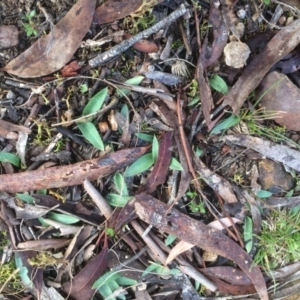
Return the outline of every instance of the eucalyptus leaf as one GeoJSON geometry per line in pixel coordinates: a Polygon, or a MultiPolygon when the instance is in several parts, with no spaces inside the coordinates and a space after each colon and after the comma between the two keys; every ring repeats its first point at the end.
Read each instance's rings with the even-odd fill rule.
{"type": "Polygon", "coordinates": [[[188,106],[192,106],[200,102],[200,96],[197,96],[191,100],[187,105],[188,106]]]}
{"type": "Polygon", "coordinates": [[[95,126],[92,122],[87,122],[85,123],[79,123],[77,124],[84,137],[90,142],[93,146],[102,151],[104,151],[104,145],[101,137],[98,131],[95,126]]]}
{"type": "Polygon", "coordinates": [[[10,163],[15,166],[18,167],[20,166],[20,157],[17,155],[10,153],[2,151],[0,153],[0,161],[2,162],[6,162],[10,163]]]}
{"type": "Polygon", "coordinates": [[[126,121],[129,117],[129,112],[128,105],[126,104],[124,104],[121,109],[121,112],[120,112],[125,119],[126,117],[126,121]]]}
{"type": "Polygon", "coordinates": [[[91,98],[85,107],[82,114],[83,116],[86,115],[96,112],[101,108],[107,97],[108,93],[108,88],[106,87],[100,91],[95,95],[91,98]]]}
{"type": "Polygon", "coordinates": [[[129,176],[133,176],[140,173],[145,171],[149,169],[154,163],[152,153],[149,153],[144,155],[137,160],[125,171],[124,176],[129,177],[129,176]]]}

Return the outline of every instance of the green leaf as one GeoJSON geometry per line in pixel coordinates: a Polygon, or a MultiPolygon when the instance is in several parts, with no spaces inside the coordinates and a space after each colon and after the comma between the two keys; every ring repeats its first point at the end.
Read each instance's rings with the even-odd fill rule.
{"type": "Polygon", "coordinates": [[[195,152],[198,157],[201,157],[204,153],[204,151],[198,147],[197,146],[195,152]]]}
{"type": "Polygon", "coordinates": [[[264,190],[261,190],[257,192],[256,196],[260,198],[266,198],[272,196],[272,193],[268,191],[264,190]]]}
{"type": "Polygon", "coordinates": [[[19,199],[20,199],[25,202],[30,204],[34,204],[34,197],[31,196],[27,194],[16,193],[16,197],[19,199]]]}
{"type": "Polygon", "coordinates": [[[286,193],[285,197],[288,198],[288,197],[292,197],[294,193],[294,190],[293,189],[291,190],[290,191],[286,193]]]}
{"type": "Polygon", "coordinates": [[[165,240],[165,245],[168,246],[172,244],[177,238],[176,236],[169,234],[165,240]]]}
{"type": "Polygon", "coordinates": [[[81,85],[80,86],[80,91],[82,94],[88,91],[88,85],[87,84],[83,84],[81,85]]]}
{"type": "Polygon", "coordinates": [[[126,104],[124,104],[121,109],[121,112],[120,112],[125,119],[126,117],[126,121],[129,117],[129,112],[128,105],[126,104]]]}
{"type": "Polygon", "coordinates": [[[110,285],[104,285],[99,288],[99,293],[102,295],[104,299],[109,298],[111,300],[116,300],[116,298],[114,297],[110,297],[113,293],[112,289],[108,286],[110,285]]]}
{"type": "Polygon", "coordinates": [[[83,135],[93,146],[102,151],[104,151],[104,145],[101,137],[98,131],[95,126],[92,122],[87,122],[85,123],[77,123],[78,127],[82,133],[83,135]]]}
{"type": "Polygon", "coordinates": [[[158,155],[159,148],[159,144],[157,139],[155,135],[153,138],[152,147],[152,157],[154,162],[156,162],[158,155]]]}
{"type": "Polygon", "coordinates": [[[153,140],[154,135],[153,137],[153,135],[142,133],[136,133],[135,135],[140,139],[144,140],[145,141],[152,142],[153,140]]]}
{"type": "Polygon", "coordinates": [[[20,277],[22,281],[23,285],[29,288],[33,288],[33,284],[32,281],[29,276],[27,268],[23,265],[22,259],[20,257],[16,252],[14,256],[15,259],[16,267],[20,269],[19,272],[20,277]]]}
{"type": "Polygon", "coordinates": [[[97,289],[101,287],[102,286],[107,285],[109,281],[114,281],[119,277],[121,276],[120,273],[113,271],[109,271],[103,275],[98,279],[95,281],[92,287],[92,289],[97,289]]]}
{"type": "Polygon", "coordinates": [[[188,106],[192,106],[196,104],[200,101],[200,96],[197,96],[191,100],[187,105],[188,106]]]}
{"type": "Polygon", "coordinates": [[[170,270],[168,274],[173,275],[175,275],[180,273],[182,272],[178,269],[174,268],[170,270]]]}
{"type": "Polygon", "coordinates": [[[137,281],[133,279],[126,277],[122,276],[116,279],[116,280],[119,285],[123,285],[128,286],[133,285],[137,283],[137,281]]]}
{"type": "Polygon", "coordinates": [[[231,115],[230,117],[225,120],[221,122],[216,126],[214,127],[210,133],[210,135],[212,134],[216,134],[222,131],[222,130],[226,130],[231,127],[239,123],[240,121],[240,117],[237,115],[231,115]]]}
{"type": "Polygon", "coordinates": [[[136,161],[125,171],[124,176],[129,177],[129,176],[133,176],[140,173],[145,171],[149,169],[154,163],[152,153],[147,153],[149,154],[146,154],[141,157],[136,161]]]}
{"type": "MultiPolygon", "coordinates": [[[[126,84],[135,85],[139,85],[142,81],[145,78],[142,76],[137,76],[135,77],[134,77],[130,79],[125,81],[124,83],[126,84]]],[[[129,92],[130,94],[130,90],[129,90],[125,88],[122,88],[117,90],[117,95],[121,97],[128,94],[129,92]]]]}
{"type": "Polygon", "coordinates": [[[220,76],[216,75],[214,75],[209,81],[211,87],[217,91],[221,93],[226,94],[228,93],[228,87],[226,83],[220,76]]]}
{"type": "Polygon", "coordinates": [[[142,274],[142,278],[143,277],[150,273],[155,271],[157,269],[158,265],[153,263],[149,265],[142,274]]]}
{"type": "Polygon", "coordinates": [[[50,225],[45,221],[43,217],[39,217],[38,219],[40,223],[41,223],[43,227],[49,227],[50,225]]]}
{"type": "Polygon", "coordinates": [[[131,196],[124,196],[116,194],[110,193],[105,197],[105,198],[107,202],[111,205],[115,207],[124,207],[128,201],[129,201],[134,198],[131,196]]]}
{"type": "Polygon", "coordinates": [[[20,159],[19,156],[18,156],[14,154],[2,151],[0,153],[0,161],[3,162],[8,162],[17,167],[19,167],[20,163],[20,159]]]}
{"type": "Polygon", "coordinates": [[[90,99],[90,100],[85,107],[82,114],[83,116],[86,115],[96,112],[101,108],[108,94],[108,88],[106,87],[100,91],[90,99]]]}
{"type": "Polygon", "coordinates": [[[172,157],[171,158],[169,169],[174,170],[183,171],[183,168],[180,163],[176,158],[172,157]]]}
{"type": "Polygon", "coordinates": [[[78,218],[64,214],[57,213],[53,212],[49,212],[47,216],[48,216],[49,219],[56,221],[60,223],[65,224],[67,225],[76,223],[80,221],[78,218]]]}
{"type": "Polygon", "coordinates": [[[253,223],[251,218],[247,216],[246,215],[244,226],[243,225],[244,231],[243,235],[244,237],[245,247],[248,254],[252,249],[253,245],[253,223]]]}
{"type": "Polygon", "coordinates": [[[117,190],[120,194],[120,195],[124,196],[128,196],[128,191],[124,178],[120,173],[116,173],[114,177],[114,182],[117,190]]]}

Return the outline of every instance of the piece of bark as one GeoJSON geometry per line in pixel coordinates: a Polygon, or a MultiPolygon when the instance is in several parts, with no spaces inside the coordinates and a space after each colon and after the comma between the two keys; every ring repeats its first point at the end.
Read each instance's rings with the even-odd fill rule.
{"type": "Polygon", "coordinates": [[[41,189],[56,188],[81,184],[84,179],[95,180],[100,177],[103,177],[129,165],[146,152],[149,147],[138,148],[121,150],[107,155],[101,158],[80,162],[72,165],[62,166],[58,166],[47,169],[4,175],[0,175],[0,191],[3,191],[11,193],[22,192],[41,189]]]}

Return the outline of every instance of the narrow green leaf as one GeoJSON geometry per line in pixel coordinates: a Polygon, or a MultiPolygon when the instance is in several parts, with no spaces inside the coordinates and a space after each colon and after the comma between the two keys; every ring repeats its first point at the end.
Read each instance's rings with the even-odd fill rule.
{"type": "Polygon", "coordinates": [[[109,286],[110,285],[104,285],[99,288],[99,292],[103,297],[104,299],[109,298],[111,300],[116,300],[116,298],[114,297],[110,297],[113,293],[113,292],[109,286]]]}
{"type": "Polygon", "coordinates": [[[237,115],[231,115],[231,116],[214,127],[210,133],[211,134],[216,134],[222,131],[222,130],[226,130],[231,127],[239,123],[240,121],[240,117],[237,115]]]}
{"type": "Polygon", "coordinates": [[[85,123],[77,123],[78,127],[82,133],[83,135],[93,146],[102,151],[104,151],[104,145],[101,137],[98,131],[95,126],[92,122],[87,122],[85,123]]]}
{"type": "Polygon", "coordinates": [[[226,83],[220,76],[216,75],[214,75],[209,81],[211,87],[217,91],[221,93],[226,94],[228,93],[228,87],[226,83]]]}
{"type": "Polygon", "coordinates": [[[104,285],[108,285],[106,284],[110,281],[114,281],[119,277],[121,276],[120,273],[114,271],[110,271],[104,274],[99,278],[95,281],[92,287],[92,289],[97,289],[104,285]]]}
{"type": "Polygon", "coordinates": [[[20,199],[25,202],[30,204],[34,204],[34,197],[31,196],[27,194],[16,193],[16,197],[19,199],[20,199]]]}
{"type": "Polygon", "coordinates": [[[247,216],[246,215],[244,226],[243,225],[244,231],[243,235],[244,237],[245,247],[248,254],[252,249],[253,245],[253,223],[251,218],[247,216]]]}
{"type": "Polygon", "coordinates": [[[40,223],[41,223],[43,227],[49,227],[49,224],[45,221],[43,217],[39,217],[38,219],[40,223]]]}
{"type": "Polygon", "coordinates": [[[120,112],[125,119],[126,117],[126,121],[129,117],[129,109],[127,104],[124,104],[121,109],[121,112],[120,112]]]}
{"type": "Polygon", "coordinates": [[[293,196],[294,192],[293,188],[291,191],[290,189],[290,191],[286,193],[285,197],[288,198],[293,196]]]}
{"type": "MultiPolygon", "coordinates": [[[[139,85],[142,81],[145,78],[142,76],[138,76],[134,77],[130,79],[125,81],[124,83],[132,85],[139,85]]],[[[129,92],[130,94],[130,90],[129,90],[125,88],[121,88],[123,89],[118,89],[117,91],[117,95],[121,97],[128,94],[129,92]]]]}
{"type": "Polygon", "coordinates": [[[115,186],[120,195],[124,196],[128,196],[128,191],[124,178],[120,173],[116,173],[114,176],[114,180],[115,186]]]}
{"type": "Polygon", "coordinates": [[[159,144],[157,139],[155,135],[153,138],[152,147],[152,157],[154,162],[156,162],[158,156],[159,148],[159,144]]]}
{"type": "Polygon", "coordinates": [[[177,238],[176,236],[169,234],[165,240],[165,245],[168,246],[172,244],[177,238]]]}
{"type": "Polygon", "coordinates": [[[19,167],[20,163],[20,159],[19,156],[14,154],[2,151],[0,153],[0,161],[3,162],[8,162],[17,167],[19,167]]]}
{"type": "Polygon", "coordinates": [[[169,169],[174,170],[183,171],[183,168],[180,163],[176,158],[172,157],[171,158],[169,169]]]}
{"type": "Polygon", "coordinates": [[[106,87],[100,91],[95,95],[91,98],[85,107],[82,114],[83,116],[86,115],[96,112],[101,108],[108,94],[108,88],[106,87]]]}
{"type": "Polygon", "coordinates": [[[256,196],[260,198],[266,198],[272,196],[272,193],[268,191],[264,190],[261,190],[257,192],[256,196]]]}
{"type": "Polygon", "coordinates": [[[201,157],[204,153],[204,151],[198,147],[197,146],[195,152],[198,157],[201,157]]]}
{"type": "Polygon", "coordinates": [[[116,281],[119,285],[123,285],[128,286],[136,284],[137,282],[136,280],[126,277],[120,276],[122,277],[117,278],[116,281]]]}
{"type": "Polygon", "coordinates": [[[129,201],[134,198],[131,196],[124,196],[116,194],[110,193],[105,197],[105,198],[107,202],[111,205],[115,207],[124,207],[128,201],[129,201]]]}
{"type": "Polygon", "coordinates": [[[15,259],[16,267],[20,269],[19,272],[20,277],[23,284],[25,286],[29,288],[33,288],[33,284],[31,279],[30,278],[28,273],[28,269],[24,266],[22,260],[18,254],[16,252],[14,256],[15,259]]]}
{"type": "Polygon", "coordinates": [[[182,272],[178,269],[174,268],[170,270],[168,274],[173,275],[175,275],[180,273],[182,272]]]}
{"type": "Polygon", "coordinates": [[[142,133],[136,133],[135,135],[140,139],[141,139],[145,141],[152,142],[153,140],[154,135],[142,133]]]}
{"type": "Polygon", "coordinates": [[[57,213],[53,212],[49,212],[48,214],[48,218],[52,220],[56,221],[60,223],[65,224],[67,225],[76,223],[80,221],[78,218],[64,214],[57,213]]]}
{"type": "Polygon", "coordinates": [[[158,265],[157,264],[153,264],[153,263],[149,265],[142,274],[142,278],[143,277],[150,273],[155,271],[157,269],[158,265]]]}
{"type": "Polygon", "coordinates": [[[197,96],[191,100],[187,105],[188,106],[192,106],[198,103],[199,101],[200,103],[200,96],[197,96]]]}
{"type": "Polygon", "coordinates": [[[80,85],[80,91],[82,94],[88,91],[88,86],[85,82],[85,84],[80,85]]]}
{"type": "Polygon", "coordinates": [[[146,154],[141,157],[136,161],[125,171],[124,176],[128,177],[131,176],[138,174],[147,170],[154,164],[154,159],[153,161],[152,153],[147,153],[149,154],[146,154]]]}

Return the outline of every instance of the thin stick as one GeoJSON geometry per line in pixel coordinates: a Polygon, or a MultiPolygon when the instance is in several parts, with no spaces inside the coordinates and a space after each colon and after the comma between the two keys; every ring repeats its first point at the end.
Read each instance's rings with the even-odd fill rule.
{"type": "Polygon", "coordinates": [[[148,37],[148,36],[157,32],[164,27],[168,25],[183,15],[187,12],[187,10],[184,5],[181,5],[179,9],[176,10],[164,19],[157,23],[153,26],[141,32],[129,39],[123,41],[119,44],[113,47],[107,51],[98,55],[94,58],[89,61],[89,65],[93,68],[101,65],[105,63],[116,56],[124,52],[132,46],[137,42],[148,37]]]}

